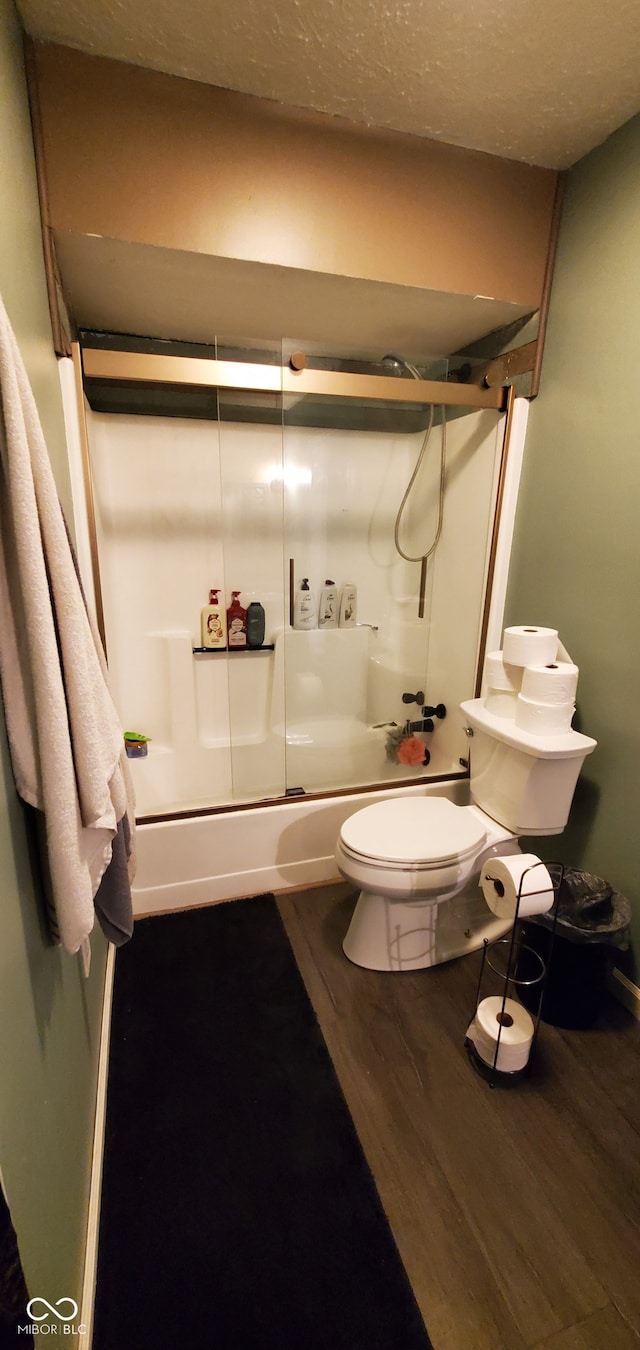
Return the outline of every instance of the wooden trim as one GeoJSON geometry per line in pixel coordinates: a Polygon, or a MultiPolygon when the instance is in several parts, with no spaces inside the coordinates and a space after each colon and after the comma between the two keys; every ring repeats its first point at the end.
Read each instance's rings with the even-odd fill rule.
{"type": "Polygon", "coordinates": [[[473,379],[488,388],[509,384],[514,377],[533,371],[536,359],[539,338],[500,355],[493,359],[481,371],[474,371],[473,379]]]}
{"type": "Polygon", "coordinates": [[[45,275],[54,349],[57,355],[68,357],[72,355],[71,325],[63,295],[61,281],[56,259],[54,239],[50,220],[49,197],[46,170],[46,162],[34,49],[33,41],[25,33],[23,40],[25,71],[31,120],[40,213],[45,275]]]}
{"type": "Polygon", "coordinates": [[[552,286],[555,261],[557,250],[566,180],[567,176],[565,171],[558,175],[549,235],[549,240],[540,310],[539,327],[536,348],[536,353],[532,376],[530,397],[536,397],[539,391],[542,365],[552,286]]]}
{"type": "Polygon", "coordinates": [[[304,369],[296,373],[285,367],[154,354],[116,351],[108,349],[83,348],[84,377],[109,381],[250,390],[358,398],[425,405],[434,404],[503,410],[503,391],[436,381],[401,380],[396,377],[374,376],[304,369]]]}
{"type": "Polygon", "coordinates": [[[510,386],[506,392],[506,416],[499,476],[487,573],[484,605],[478,654],[478,663],[476,675],[475,698],[481,697],[482,677],[489,620],[500,525],[504,495],[507,466],[516,394],[514,387],[510,386]]]}

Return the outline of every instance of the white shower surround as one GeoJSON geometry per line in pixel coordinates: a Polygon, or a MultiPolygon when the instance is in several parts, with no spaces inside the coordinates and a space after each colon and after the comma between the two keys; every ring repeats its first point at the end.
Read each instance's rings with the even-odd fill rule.
{"type": "MultiPolygon", "coordinates": [[[[491,527],[499,467],[503,421],[496,412],[472,412],[448,423],[446,507],[441,539],[428,571],[426,618],[417,618],[418,564],[399,559],[393,544],[394,517],[422,441],[422,433],[357,432],[280,426],[90,413],[88,419],[109,661],[115,700],[125,727],[151,736],[147,761],[131,761],[140,815],[282,796],[286,788],[329,790],[415,777],[414,770],[387,762],[383,735],[372,728],[420,713],[402,702],[403,691],[424,689],[427,703],[445,703],[450,711],[429,741],[433,759],[427,776],[455,771],[466,747],[457,704],[473,690],[491,527]],[[192,655],[199,642],[199,619],[211,585],[262,602],[266,612],[266,640],[275,644],[275,652],[192,655]],[[286,559],[294,556],[296,584],[306,575],[317,591],[327,576],[358,585],[358,631],[287,633],[286,559]]],[[[418,555],[437,529],[438,427],[403,520],[403,546],[418,555]]]]}
{"type": "MultiPolygon", "coordinates": [[[[223,901],[265,890],[320,884],[338,878],[333,852],[341,822],[361,806],[392,795],[386,788],[313,800],[298,799],[270,805],[211,812],[187,818],[145,823],[138,825],[138,869],[134,892],[134,911],[137,916],[223,901]]],[[[529,407],[527,400],[517,399],[515,406],[509,459],[504,489],[488,631],[488,648],[500,646],[505,591],[529,407]]],[[[90,597],[94,591],[86,529],[86,503],[83,490],[72,362],[63,360],[59,363],[74,489],[74,512],[83,580],[90,597]]],[[[444,795],[461,805],[469,799],[466,781],[452,781],[393,788],[393,795],[444,795]]],[[[457,691],[449,727],[456,739],[454,750],[464,745],[462,721],[457,711],[457,691]]],[[[452,541],[454,567],[463,567],[462,550],[456,558],[456,540],[452,541]]],[[[474,636],[474,655],[477,648],[477,632],[474,636]]]]}

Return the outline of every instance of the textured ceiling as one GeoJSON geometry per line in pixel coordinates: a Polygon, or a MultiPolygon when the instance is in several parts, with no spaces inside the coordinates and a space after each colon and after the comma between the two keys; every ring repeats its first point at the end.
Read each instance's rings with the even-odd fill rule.
{"type": "Polygon", "coordinates": [[[451,0],[258,0],[92,0],[18,0],[23,22],[33,37],[293,105],[555,168],[568,167],[640,109],[640,0],[451,0]]]}

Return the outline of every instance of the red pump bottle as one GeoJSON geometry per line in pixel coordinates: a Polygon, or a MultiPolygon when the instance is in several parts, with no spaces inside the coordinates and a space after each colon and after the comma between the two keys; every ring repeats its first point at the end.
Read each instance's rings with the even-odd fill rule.
{"type": "Polygon", "coordinates": [[[246,610],[239,602],[240,591],[232,591],[232,600],[227,610],[227,644],[229,649],[236,649],[247,646],[247,627],[246,610]]]}

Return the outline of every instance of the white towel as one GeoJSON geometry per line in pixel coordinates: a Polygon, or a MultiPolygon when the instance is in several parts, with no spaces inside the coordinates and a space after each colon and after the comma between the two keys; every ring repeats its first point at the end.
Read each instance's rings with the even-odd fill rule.
{"type": "Polygon", "coordinates": [[[66,951],[77,952],[94,925],[94,897],[112,857],[112,844],[125,814],[133,835],[133,800],[123,747],[122,729],[107,686],[104,654],[86,609],[34,399],[14,334],[0,299],[0,390],[5,434],[0,439],[0,672],[14,775],[20,796],[44,815],[47,857],[59,936],[66,951]]]}

